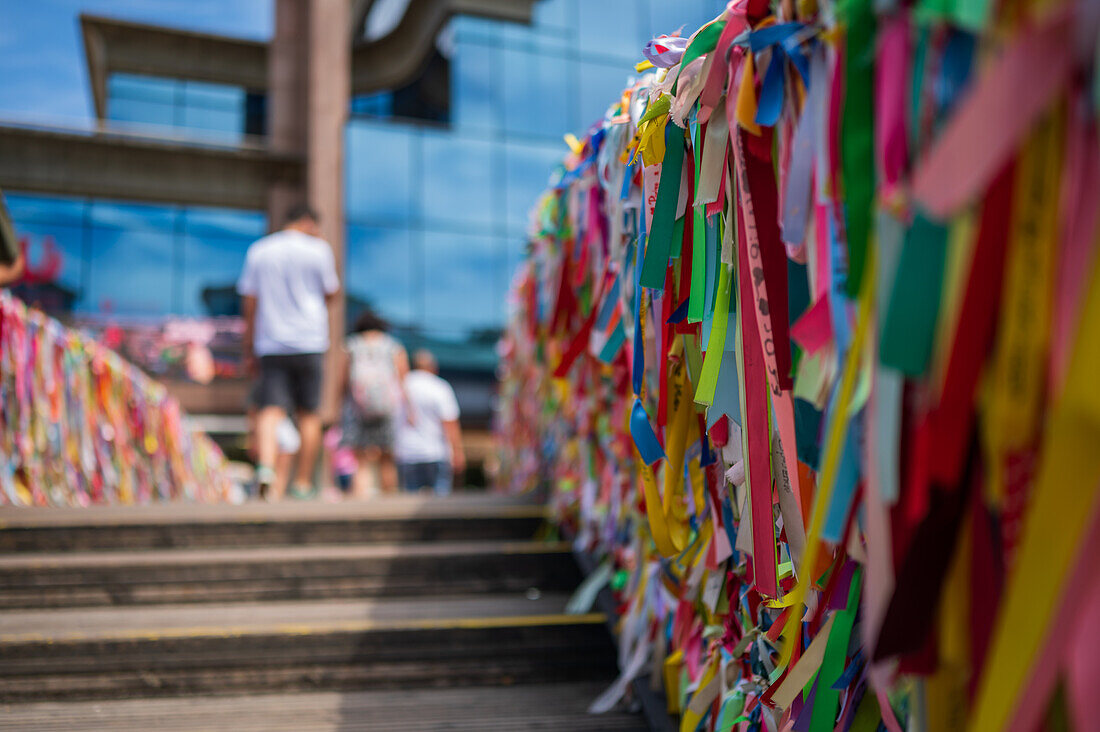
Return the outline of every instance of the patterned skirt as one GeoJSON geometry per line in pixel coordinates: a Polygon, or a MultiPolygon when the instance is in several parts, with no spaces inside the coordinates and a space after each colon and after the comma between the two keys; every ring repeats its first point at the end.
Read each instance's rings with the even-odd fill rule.
{"type": "Polygon", "coordinates": [[[394,420],[392,416],[378,417],[364,417],[350,400],[345,400],[342,406],[341,425],[342,432],[341,445],[357,450],[376,448],[386,451],[392,451],[394,440],[394,420]]]}

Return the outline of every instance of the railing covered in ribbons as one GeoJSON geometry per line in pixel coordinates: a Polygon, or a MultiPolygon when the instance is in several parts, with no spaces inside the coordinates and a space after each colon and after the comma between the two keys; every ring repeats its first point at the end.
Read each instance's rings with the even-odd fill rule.
{"type": "Polygon", "coordinates": [[[1095,659],[1100,621],[1100,234],[1099,5],[1091,1],[921,3],[739,0],[690,37],[658,37],[646,47],[641,77],[570,152],[533,213],[529,256],[514,280],[503,353],[500,481],[517,491],[548,481],[560,519],[576,533],[578,546],[608,563],[621,606],[621,681],[593,706],[607,709],[634,676],[654,670],[685,730],[1035,730],[1049,718],[1079,730],[1095,728],[1100,669],[1095,659]]]}
{"type": "Polygon", "coordinates": [[[66,327],[6,293],[0,292],[0,504],[78,506],[100,503],[140,503],[176,499],[207,501],[225,500],[231,488],[220,449],[204,435],[188,430],[177,401],[159,384],[107,348],[78,331],[66,327]]]}

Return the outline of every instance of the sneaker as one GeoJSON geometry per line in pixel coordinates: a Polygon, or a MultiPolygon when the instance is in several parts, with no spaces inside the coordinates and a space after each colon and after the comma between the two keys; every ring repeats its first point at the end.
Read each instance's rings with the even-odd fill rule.
{"type": "Polygon", "coordinates": [[[295,484],[289,491],[292,498],[300,500],[311,500],[318,496],[319,491],[317,486],[305,484],[295,484]]]}
{"type": "Polygon", "coordinates": [[[276,478],[275,472],[270,466],[260,465],[256,468],[255,480],[257,487],[258,496],[262,499],[267,499],[269,494],[271,485],[273,484],[276,478]]]}

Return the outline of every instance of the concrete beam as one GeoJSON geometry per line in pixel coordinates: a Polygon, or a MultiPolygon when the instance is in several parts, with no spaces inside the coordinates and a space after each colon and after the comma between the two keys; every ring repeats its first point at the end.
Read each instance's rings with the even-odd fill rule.
{"type": "Polygon", "coordinates": [[[390,33],[376,40],[357,44],[352,51],[352,94],[362,94],[398,88],[412,82],[422,70],[430,55],[436,38],[449,19],[455,15],[466,14],[494,19],[525,23],[530,23],[535,0],[410,0],[405,13],[398,25],[390,33]]]}
{"type": "MultiPolygon", "coordinates": [[[[188,31],[89,15],[80,15],[95,112],[103,120],[107,113],[107,80],[111,73],[122,72],[223,83],[254,90],[268,89],[268,44],[264,42],[188,31]]],[[[357,43],[351,51],[352,94],[361,94],[396,88],[411,82],[422,69],[431,51],[436,36],[450,18],[459,13],[529,25],[536,0],[412,0],[397,28],[382,38],[357,43]]],[[[359,33],[372,4],[369,0],[357,0],[349,9],[349,36],[359,33]]]]}
{"type": "Polygon", "coordinates": [[[225,148],[164,141],[111,133],[88,133],[9,126],[0,126],[0,187],[7,190],[193,205],[225,206],[262,210],[266,207],[268,188],[274,180],[298,186],[304,175],[304,167],[300,156],[273,153],[259,148],[225,148]]]}
{"type": "Polygon", "coordinates": [[[350,23],[349,22],[351,44],[353,44],[361,38],[365,31],[366,19],[375,0],[351,0],[350,23]]]}
{"type": "Polygon", "coordinates": [[[80,19],[96,115],[100,119],[106,118],[107,80],[110,74],[118,72],[187,79],[240,86],[247,89],[262,90],[267,88],[267,60],[268,44],[264,42],[216,35],[82,14],[80,19]]]}

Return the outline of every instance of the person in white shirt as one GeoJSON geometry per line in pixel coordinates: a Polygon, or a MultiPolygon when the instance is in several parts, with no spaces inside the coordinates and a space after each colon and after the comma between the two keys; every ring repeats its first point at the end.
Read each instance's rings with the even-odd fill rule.
{"type": "Polygon", "coordinates": [[[454,476],[461,476],[465,469],[466,463],[458,419],[459,409],[454,391],[448,383],[437,375],[438,367],[434,356],[426,350],[418,350],[413,357],[413,368],[404,379],[405,392],[414,419],[397,419],[395,450],[401,484],[408,490],[431,488],[439,495],[450,493],[454,476]]]}
{"type": "Polygon", "coordinates": [[[289,210],[284,228],[251,244],[238,285],[245,322],[244,349],[246,369],[258,378],[257,399],[257,480],[262,495],[277,501],[286,491],[285,481],[277,480],[274,468],[278,448],[277,429],[289,411],[295,411],[301,441],[293,492],[303,497],[313,494],[311,478],[321,443],[320,407],[324,357],[329,345],[328,306],[340,287],[331,246],[319,236],[318,215],[306,205],[298,205],[289,210]]]}

